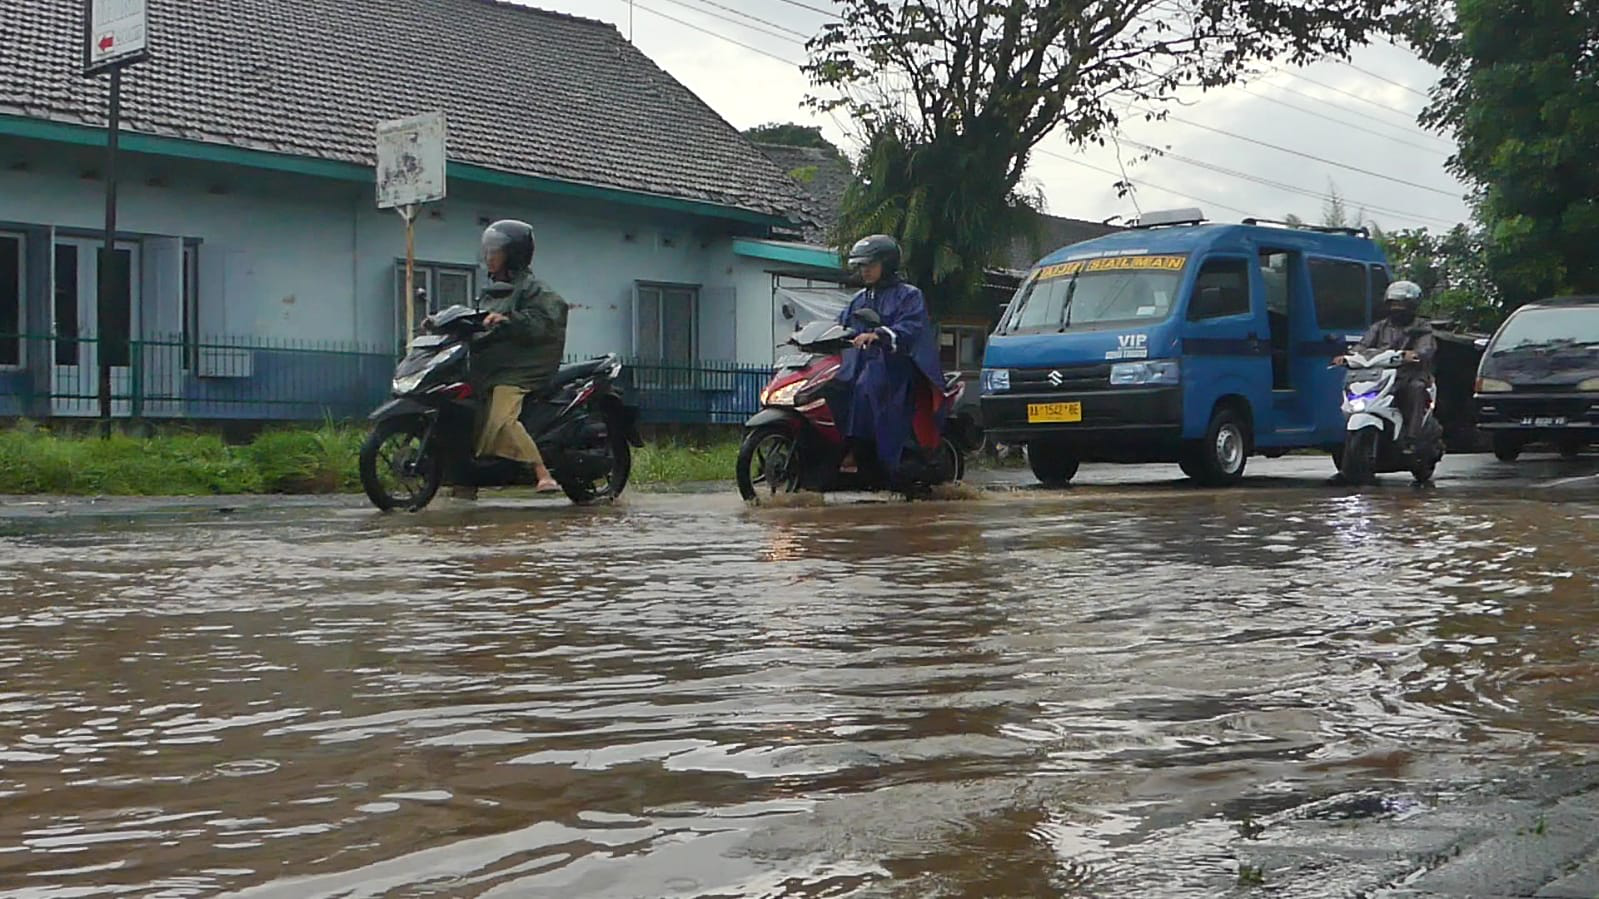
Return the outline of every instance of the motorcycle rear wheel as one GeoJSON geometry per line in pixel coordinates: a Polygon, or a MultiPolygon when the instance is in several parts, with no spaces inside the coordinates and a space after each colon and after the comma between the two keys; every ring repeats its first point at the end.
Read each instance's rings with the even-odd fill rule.
{"type": "Polygon", "coordinates": [[[741,497],[747,502],[756,500],[764,493],[769,496],[797,492],[799,488],[799,474],[795,464],[796,442],[791,432],[784,428],[768,425],[756,428],[749,432],[741,444],[736,464],[736,481],[741,497]]]}
{"type": "Polygon", "coordinates": [[[444,467],[436,456],[428,453],[422,441],[427,429],[427,421],[417,415],[386,419],[379,423],[363,443],[358,456],[358,470],[364,491],[375,507],[384,512],[398,510],[415,512],[425,508],[435,496],[441,483],[444,467]]]}
{"type": "Polygon", "coordinates": [[[557,473],[556,478],[571,502],[579,506],[593,505],[612,501],[621,496],[630,478],[631,470],[631,446],[628,442],[625,427],[614,417],[609,415],[606,419],[606,433],[607,449],[611,459],[611,466],[605,478],[587,481],[562,477],[557,473]]]}

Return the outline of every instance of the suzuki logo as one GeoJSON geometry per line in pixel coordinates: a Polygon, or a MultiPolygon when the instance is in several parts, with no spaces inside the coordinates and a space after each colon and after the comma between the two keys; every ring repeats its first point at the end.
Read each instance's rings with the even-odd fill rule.
{"type": "Polygon", "coordinates": [[[1064,377],[1060,371],[1056,370],[1050,372],[1047,379],[1051,385],[1057,387],[1061,386],[1064,380],[1064,377]]]}

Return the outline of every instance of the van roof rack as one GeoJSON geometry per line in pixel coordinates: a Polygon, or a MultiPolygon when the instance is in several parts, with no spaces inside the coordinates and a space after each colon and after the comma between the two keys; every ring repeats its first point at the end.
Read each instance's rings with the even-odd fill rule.
{"type": "Polygon", "coordinates": [[[1242,219],[1242,224],[1250,226],[1271,225],[1328,234],[1341,234],[1356,237],[1367,238],[1371,236],[1369,229],[1363,226],[1357,227],[1315,225],[1301,222],[1297,223],[1287,221],[1252,217],[1242,219]]]}
{"type": "Polygon", "coordinates": [[[1201,224],[1208,221],[1200,208],[1181,208],[1169,210],[1155,210],[1141,215],[1135,220],[1127,226],[1135,229],[1144,229],[1158,227],[1201,224]]]}

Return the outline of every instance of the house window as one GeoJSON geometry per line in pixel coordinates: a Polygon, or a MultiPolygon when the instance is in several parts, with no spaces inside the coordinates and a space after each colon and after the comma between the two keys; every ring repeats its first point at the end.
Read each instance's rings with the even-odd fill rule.
{"type": "Polygon", "coordinates": [[[24,362],[22,334],[25,326],[23,300],[25,288],[24,253],[24,240],[21,235],[0,233],[0,368],[20,367],[24,362]]]}
{"type": "MultiPolygon", "coordinates": [[[[429,314],[454,305],[472,306],[476,298],[477,269],[473,266],[419,261],[413,264],[413,286],[419,293],[414,311],[414,323],[420,325],[421,320],[429,314]]],[[[405,325],[404,314],[405,264],[403,259],[396,262],[395,277],[398,316],[397,331],[403,331],[405,325]]]]}
{"type": "Polygon", "coordinates": [[[80,324],[79,309],[79,248],[74,244],[57,243],[54,250],[54,334],[57,339],[55,347],[55,364],[62,366],[78,365],[78,341],[80,324]]]}
{"type": "Polygon", "coordinates": [[[635,354],[638,358],[672,363],[691,364],[698,358],[698,320],[699,288],[691,286],[638,283],[635,288],[635,354]]]}
{"type": "Polygon", "coordinates": [[[980,369],[986,342],[986,335],[983,328],[962,326],[944,326],[940,332],[940,365],[944,372],[973,371],[980,369]]]}
{"type": "Polygon", "coordinates": [[[1367,303],[1368,277],[1367,267],[1361,263],[1312,258],[1309,262],[1310,275],[1318,324],[1322,330],[1356,330],[1365,328],[1370,320],[1367,303]]]}

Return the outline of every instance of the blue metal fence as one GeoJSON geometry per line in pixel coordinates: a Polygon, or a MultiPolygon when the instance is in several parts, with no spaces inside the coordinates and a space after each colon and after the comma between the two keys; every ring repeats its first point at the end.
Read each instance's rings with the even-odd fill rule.
{"type": "MultiPolygon", "coordinates": [[[[89,417],[100,415],[99,358],[103,351],[112,363],[110,393],[114,417],[160,419],[313,421],[360,419],[387,398],[395,359],[393,352],[348,344],[256,338],[187,340],[180,337],[121,341],[0,334],[0,417],[60,418],[89,417]]],[[[758,409],[759,392],[772,375],[770,366],[714,362],[685,364],[626,359],[622,383],[629,399],[640,405],[644,422],[680,424],[738,424],[758,409]]]]}

